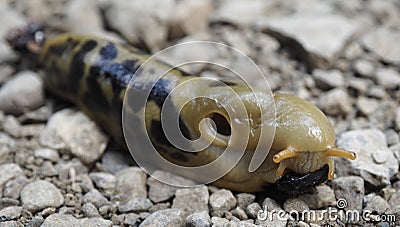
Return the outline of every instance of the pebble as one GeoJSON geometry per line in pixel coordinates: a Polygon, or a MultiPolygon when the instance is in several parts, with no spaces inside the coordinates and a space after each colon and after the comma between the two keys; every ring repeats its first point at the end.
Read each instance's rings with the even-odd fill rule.
{"type": "Polygon", "coordinates": [[[109,173],[101,172],[93,172],[88,175],[96,187],[97,188],[104,192],[105,194],[110,195],[114,194],[116,182],[116,177],[113,175],[109,173]]]}
{"type": "Polygon", "coordinates": [[[306,65],[310,68],[319,67],[325,68],[331,64],[339,55],[344,49],[347,43],[359,30],[359,25],[343,16],[331,14],[323,14],[323,18],[319,13],[296,13],[298,14],[286,15],[283,17],[270,17],[260,18],[256,23],[256,27],[276,38],[285,44],[285,46],[295,46],[300,47],[292,50],[292,51],[296,51],[298,55],[304,56],[306,65]],[[318,35],[314,32],[318,30],[318,35]]]}
{"type": "Polygon", "coordinates": [[[395,126],[397,131],[400,131],[400,107],[397,107],[396,111],[395,112],[395,117],[394,122],[395,120],[395,126]]]}
{"type": "Polygon", "coordinates": [[[123,223],[127,225],[132,226],[138,225],[137,223],[140,218],[141,217],[137,214],[133,213],[128,213],[130,214],[126,214],[124,215],[125,219],[124,217],[124,221],[123,223]]]}
{"type": "Polygon", "coordinates": [[[6,164],[0,165],[0,187],[1,187],[6,183],[12,179],[20,176],[24,175],[22,170],[18,165],[11,163],[10,164],[6,164]]]}
{"type": "Polygon", "coordinates": [[[166,209],[171,208],[171,204],[168,202],[164,202],[166,203],[158,203],[154,205],[150,208],[149,209],[148,211],[151,213],[156,212],[154,211],[162,210],[166,209]]]}
{"type": "Polygon", "coordinates": [[[7,207],[0,210],[0,222],[14,220],[18,219],[21,215],[23,208],[19,206],[9,206],[11,207],[7,207]]]}
{"type": "Polygon", "coordinates": [[[390,146],[395,145],[400,143],[400,141],[399,134],[395,131],[392,129],[390,129],[385,131],[385,135],[387,142],[388,145],[390,146]]]}
{"type": "Polygon", "coordinates": [[[14,138],[18,138],[20,136],[21,132],[21,126],[16,117],[12,116],[13,115],[9,115],[4,118],[5,119],[1,122],[1,126],[4,131],[5,132],[10,135],[14,137],[14,138]]]}
{"type": "Polygon", "coordinates": [[[225,218],[216,217],[212,217],[211,220],[212,226],[221,227],[228,227],[229,225],[229,220],[225,218]]]}
{"type": "Polygon", "coordinates": [[[343,114],[345,115],[349,114],[352,110],[352,102],[347,91],[345,89],[339,88],[335,88],[321,95],[318,101],[318,105],[325,113],[333,115],[343,114]]]}
{"type": "Polygon", "coordinates": [[[345,200],[347,205],[343,206],[344,210],[357,210],[361,212],[363,205],[363,197],[365,192],[363,179],[357,176],[346,176],[340,177],[332,180],[332,188],[334,189],[336,198],[338,199],[345,200]]]}
{"type": "Polygon", "coordinates": [[[83,202],[86,203],[91,203],[97,207],[98,208],[102,207],[103,206],[108,204],[109,203],[107,199],[97,190],[96,189],[92,189],[92,190],[86,193],[83,197],[83,202]]]}
{"type": "Polygon", "coordinates": [[[359,97],[356,104],[359,110],[364,116],[368,116],[372,114],[378,109],[379,105],[378,101],[374,99],[370,99],[362,96],[363,97],[359,97]]]}
{"type": "Polygon", "coordinates": [[[175,175],[174,174],[162,171],[155,171],[149,179],[148,179],[147,183],[149,186],[149,197],[152,201],[156,203],[165,201],[171,199],[175,194],[179,187],[173,186],[174,185],[195,185],[195,183],[191,180],[175,175]],[[158,180],[164,180],[162,179],[167,179],[172,185],[164,183],[158,180]]]}
{"type": "Polygon", "coordinates": [[[354,89],[361,93],[362,94],[366,93],[367,90],[371,82],[372,81],[358,78],[351,78],[350,80],[349,78],[348,85],[349,87],[354,89]]]}
{"type": "Polygon", "coordinates": [[[336,202],[336,200],[334,192],[329,186],[326,185],[316,186],[316,193],[312,194],[304,194],[299,197],[301,200],[305,202],[310,209],[319,209],[324,208],[330,206],[334,206],[336,202]]]}
{"type": "Polygon", "coordinates": [[[246,208],[249,205],[254,202],[255,198],[255,195],[247,193],[239,193],[235,195],[237,202],[237,206],[242,208],[246,208]]]}
{"type": "Polygon", "coordinates": [[[306,203],[302,200],[299,198],[290,198],[286,200],[283,205],[284,210],[288,212],[289,213],[293,211],[296,211],[301,212],[310,209],[306,203]]]}
{"type": "Polygon", "coordinates": [[[397,192],[392,195],[389,199],[388,202],[390,206],[395,206],[399,204],[400,200],[400,192],[397,191],[397,192]]]}
{"type": "Polygon", "coordinates": [[[201,211],[203,212],[198,212],[191,214],[186,217],[186,227],[207,227],[211,226],[211,220],[208,212],[206,211],[201,211]]]}
{"type": "Polygon", "coordinates": [[[319,69],[315,69],[312,74],[314,79],[316,83],[321,89],[328,90],[333,88],[340,87],[344,85],[344,79],[343,75],[341,71],[334,69],[336,70],[324,71],[319,69]]]}
{"type": "Polygon", "coordinates": [[[87,164],[91,164],[100,158],[106,147],[108,140],[106,136],[96,124],[85,115],[82,112],[71,109],[64,109],[59,111],[51,116],[40,136],[40,141],[42,145],[55,149],[66,149],[70,150],[72,154],[76,156],[83,162],[87,164]]]}
{"type": "Polygon", "coordinates": [[[377,129],[364,129],[360,130],[347,131],[339,136],[337,142],[337,146],[347,150],[354,151],[358,157],[354,160],[342,159],[337,159],[337,166],[341,166],[337,170],[337,175],[342,176],[351,174],[360,176],[367,182],[375,186],[386,185],[390,184],[390,179],[398,172],[399,164],[392,151],[388,147],[384,133],[377,129]]]}
{"type": "Polygon", "coordinates": [[[385,199],[380,196],[373,193],[370,194],[365,196],[364,199],[364,203],[365,205],[364,210],[368,210],[372,212],[377,212],[378,214],[382,214],[390,207],[388,203],[385,199]]]}
{"type": "MultiPolygon", "coordinates": [[[[254,219],[257,218],[257,215],[260,210],[262,210],[261,206],[259,205],[261,204],[256,203],[252,203],[248,205],[246,209],[246,213],[247,213],[249,217],[254,218],[254,219]]],[[[269,210],[269,207],[268,208],[269,210]]]]}
{"type": "Polygon", "coordinates": [[[356,72],[358,74],[362,76],[370,78],[373,77],[376,69],[375,63],[372,61],[367,59],[361,58],[354,61],[354,69],[356,72]]]}
{"type": "Polygon", "coordinates": [[[135,44],[139,44],[142,42],[153,51],[161,49],[162,45],[168,34],[168,21],[174,11],[175,1],[171,0],[166,0],[161,2],[153,0],[126,1],[122,0],[116,0],[111,2],[105,11],[105,19],[107,24],[112,28],[118,32],[131,43],[135,44]]]}
{"type": "Polygon", "coordinates": [[[399,87],[400,85],[400,73],[394,69],[390,68],[378,68],[376,74],[376,79],[377,83],[386,89],[395,89],[399,87]]]}
{"type": "Polygon", "coordinates": [[[48,177],[56,176],[58,174],[52,163],[48,161],[45,161],[40,167],[38,171],[39,176],[48,177]]]}
{"type": "Polygon", "coordinates": [[[107,226],[111,227],[112,226],[112,222],[110,220],[106,220],[102,218],[89,218],[77,219],[73,216],[70,214],[59,214],[55,213],[57,214],[53,214],[46,218],[41,226],[42,227],[63,226],[67,227],[68,226],[72,226],[70,227],[77,226],[107,226]]]}
{"type": "Polygon", "coordinates": [[[167,210],[163,210],[157,211],[149,215],[139,226],[141,227],[145,227],[150,226],[148,227],[155,226],[182,226],[185,224],[185,220],[183,219],[182,212],[178,209],[165,209],[167,210]]]}
{"type": "Polygon", "coordinates": [[[147,198],[147,194],[146,181],[147,180],[146,175],[139,167],[133,167],[122,170],[115,175],[116,179],[115,190],[115,194],[118,195],[125,197],[127,199],[129,199],[137,197],[143,198],[147,198]]]}
{"type": "Polygon", "coordinates": [[[16,75],[10,80],[0,88],[0,110],[8,114],[21,114],[28,111],[28,110],[32,110],[41,106],[44,104],[44,94],[43,83],[38,74],[31,71],[22,71],[16,75]]]}
{"type": "Polygon", "coordinates": [[[236,207],[235,209],[231,210],[232,215],[240,219],[240,220],[244,220],[248,219],[248,217],[244,209],[240,207],[236,207]]]}
{"type": "Polygon", "coordinates": [[[396,45],[391,45],[397,42],[397,40],[400,40],[400,32],[383,26],[375,29],[372,29],[362,37],[362,42],[365,47],[378,55],[385,61],[397,64],[400,62],[400,47],[396,45]]]}
{"type": "Polygon", "coordinates": [[[72,170],[74,173],[74,175],[79,176],[83,174],[87,174],[89,172],[88,171],[87,167],[83,165],[79,159],[73,158],[72,160],[66,161],[60,161],[54,166],[57,172],[59,177],[61,180],[65,180],[73,176],[70,176],[72,170]]]}
{"type": "Polygon", "coordinates": [[[33,227],[40,227],[44,221],[44,218],[40,216],[35,216],[29,221],[28,226],[33,227]]]}
{"type": "Polygon", "coordinates": [[[46,148],[42,148],[34,151],[34,156],[38,158],[42,158],[42,159],[51,161],[55,163],[58,162],[59,158],[59,156],[58,152],[53,149],[46,148]]]}
{"type": "Polygon", "coordinates": [[[57,208],[61,206],[64,202],[63,196],[58,188],[52,184],[47,181],[41,180],[37,180],[28,184],[22,189],[21,194],[21,200],[23,207],[34,213],[49,207],[53,207],[57,208]]]}
{"type": "Polygon", "coordinates": [[[82,207],[81,209],[83,214],[85,215],[83,216],[90,218],[95,217],[99,217],[100,215],[95,205],[91,203],[85,203],[82,207]]]}
{"type": "Polygon", "coordinates": [[[102,16],[101,18],[100,10],[97,5],[97,2],[92,0],[87,1],[74,0],[67,2],[65,9],[65,19],[64,21],[65,25],[69,31],[77,33],[92,34],[100,33],[103,29],[102,16]],[[83,20],[86,23],[82,23],[83,20]]]}
{"type": "Polygon", "coordinates": [[[182,214],[185,219],[188,215],[196,212],[209,211],[208,205],[209,199],[209,194],[207,186],[202,185],[204,186],[197,186],[192,188],[188,188],[178,189],[175,194],[175,197],[173,201],[172,208],[176,208],[182,211],[182,214]]]}
{"type": "Polygon", "coordinates": [[[23,187],[28,183],[28,179],[23,175],[22,175],[7,181],[4,186],[3,193],[3,197],[14,198],[12,199],[17,199],[20,197],[20,193],[23,187]]]}
{"type": "Polygon", "coordinates": [[[127,168],[135,163],[132,157],[129,153],[130,152],[122,151],[120,147],[116,148],[112,147],[109,146],[101,157],[101,161],[102,165],[103,166],[105,171],[115,174],[120,171],[127,168]]]}
{"type": "Polygon", "coordinates": [[[237,202],[231,191],[225,189],[221,189],[215,192],[216,193],[211,194],[209,203],[210,205],[211,215],[214,216],[222,217],[225,211],[229,211],[235,207],[237,202]]]}
{"type": "Polygon", "coordinates": [[[180,37],[197,33],[201,32],[206,30],[208,26],[208,18],[213,10],[212,1],[208,0],[201,1],[191,0],[176,2],[175,11],[171,15],[168,22],[170,27],[169,33],[174,37],[180,37]]]}
{"type": "Polygon", "coordinates": [[[257,18],[265,14],[265,9],[268,5],[265,1],[257,0],[249,2],[244,0],[234,0],[232,1],[223,1],[223,4],[220,5],[212,16],[211,20],[215,23],[220,22],[227,22],[233,24],[233,25],[244,26],[254,23],[257,18]],[[242,15],[240,19],[234,15],[242,15]]]}
{"type": "Polygon", "coordinates": [[[138,198],[133,198],[125,202],[121,203],[118,207],[118,211],[122,213],[132,212],[137,213],[149,210],[153,205],[151,201],[148,199],[137,197],[138,198]]]}

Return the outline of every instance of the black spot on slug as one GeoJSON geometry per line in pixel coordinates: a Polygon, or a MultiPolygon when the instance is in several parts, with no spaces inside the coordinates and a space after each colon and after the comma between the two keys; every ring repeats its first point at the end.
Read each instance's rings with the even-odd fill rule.
{"type": "Polygon", "coordinates": [[[102,60],[106,60],[108,61],[112,60],[117,57],[118,51],[115,46],[115,45],[111,43],[108,43],[100,49],[100,56],[102,60]]]}
{"type": "Polygon", "coordinates": [[[84,58],[86,54],[92,50],[97,46],[97,42],[94,40],[87,40],[82,46],[78,52],[73,55],[70,65],[70,70],[68,76],[70,81],[72,81],[75,85],[75,86],[70,86],[71,92],[72,93],[78,93],[79,86],[76,86],[81,78],[82,75],[84,75],[84,71],[85,65],[84,58]]]}
{"type": "Polygon", "coordinates": [[[161,78],[156,82],[152,88],[148,99],[153,101],[161,108],[170,91],[168,87],[169,85],[169,81],[161,78]]]}

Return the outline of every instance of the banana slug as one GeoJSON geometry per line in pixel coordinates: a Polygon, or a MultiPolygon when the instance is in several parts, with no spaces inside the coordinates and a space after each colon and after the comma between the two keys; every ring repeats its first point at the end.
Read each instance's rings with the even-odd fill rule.
{"type": "MultiPolygon", "coordinates": [[[[73,103],[93,119],[118,142],[125,144],[121,123],[121,111],[124,96],[130,80],[135,76],[142,76],[137,71],[149,56],[131,47],[92,36],[73,34],[62,34],[47,40],[42,39],[39,27],[32,26],[15,32],[6,39],[15,50],[25,55],[33,56],[44,71],[43,79],[49,91],[73,103]]],[[[230,172],[213,184],[238,191],[247,192],[262,191],[266,186],[274,183],[288,191],[305,191],[309,188],[334,177],[334,156],[355,159],[355,153],[334,147],[336,137],[333,127],[325,115],[314,105],[293,95],[275,93],[273,97],[275,104],[276,113],[274,121],[276,129],[271,148],[266,158],[257,170],[250,173],[247,168],[249,166],[248,159],[242,159],[230,172]]],[[[205,152],[193,154],[171,147],[162,131],[159,113],[166,98],[173,88],[194,77],[178,69],[173,69],[154,87],[145,106],[134,106],[130,109],[146,108],[150,114],[146,117],[146,128],[154,145],[166,159],[174,163],[189,166],[217,159],[228,140],[230,133],[230,122],[225,111],[220,104],[232,98],[223,94],[224,90],[214,84],[200,84],[189,88],[192,93],[214,97],[213,101],[196,100],[185,106],[179,114],[180,128],[183,134],[190,139],[198,137],[201,132],[216,133],[216,138],[210,136],[210,145],[205,152]],[[214,120],[215,126],[201,124],[201,120],[208,117],[214,120]]],[[[253,122],[250,126],[250,132],[245,132],[249,139],[246,148],[246,154],[252,154],[260,138],[260,130],[258,126],[265,122],[260,122],[260,101],[251,97],[249,89],[243,84],[237,81],[222,81],[235,91],[244,104],[249,122],[253,122]]],[[[143,77],[139,85],[131,87],[140,93],[143,87],[153,79],[143,77]]],[[[159,61],[154,67],[169,67],[159,61]]],[[[174,100],[180,100],[180,95],[178,91],[174,100]]]]}

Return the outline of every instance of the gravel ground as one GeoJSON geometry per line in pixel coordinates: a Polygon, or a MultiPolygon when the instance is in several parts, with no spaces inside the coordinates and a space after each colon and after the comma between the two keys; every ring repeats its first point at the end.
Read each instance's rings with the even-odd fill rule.
{"type": "MultiPolygon", "coordinates": [[[[46,22],[55,30],[94,34],[126,40],[133,45],[153,52],[177,43],[193,40],[205,40],[222,42],[237,48],[252,58],[267,76],[271,88],[275,91],[293,93],[317,105],[330,117],[338,136],[337,146],[355,151],[358,157],[355,162],[337,158],[335,178],[318,187],[314,194],[305,194],[295,198],[282,198],[267,191],[257,194],[239,193],[212,186],[199,186],[190,189],[173,187],[159,182],[145,174],[140,168],[133,166],[130,155],[111,143],[109,138],[85,115],[71,106],[54,105],[54,97],[44,91],[37,69],[16,63],[18,58],[2,39],[0,45],[0,226],[78,226],[256,226],[343,226],[351,224],[358,226],[400,226],[400,176],[398,172],[400,157],[400,44],[400,5],[398,1],[364,0],[308,0],[304,1],[190,0],[85,1],[75,0],[9,0],[0,2],[0,37],[4,37],[9,29],[24,25],[27,21],[46,22]],[[372,211],[367,219],[354,220],[345,216],[351,212],[372,211]],[[265,220],[256,216],[265,206],[270,212],[265,220]],[[337,218],[327,217],[327,210],[334,210],[337,218]],[[324,218],[312,218],[310,213],[324,218]]],[[[172,61],[185,59],[194,54],[204,54],[211,60],[222,59],[229,64],[237,64],[236,60],[216,49],[206,49],[176,54],[172,61]]],[[[224,76],[220,69],[204,65],[197,65],[186,70],[204,76],[224,76]]],[[[155,172],[160,177],[167,177],[176,182],[191,181],[165,172],[155,172]]],[[[254,84],[259,84],[250,72],[246,78],[254,84]]]]}

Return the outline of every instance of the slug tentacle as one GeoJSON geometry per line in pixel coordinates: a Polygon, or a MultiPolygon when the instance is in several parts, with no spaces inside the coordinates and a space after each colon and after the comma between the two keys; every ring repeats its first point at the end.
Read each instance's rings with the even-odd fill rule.
{"type": "Polygon", "coordinates": [[[356,154],[354,152],[334,147],[335,148],[330,148],[325,152],[326,156],[332,156],[348,158],[348,159],[355,160],[356,158],[356,154]]]}

